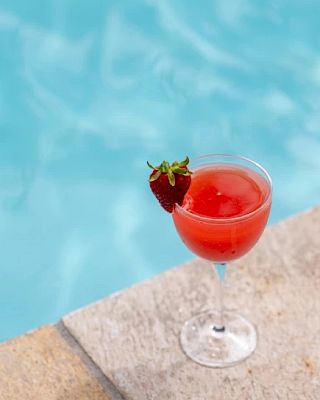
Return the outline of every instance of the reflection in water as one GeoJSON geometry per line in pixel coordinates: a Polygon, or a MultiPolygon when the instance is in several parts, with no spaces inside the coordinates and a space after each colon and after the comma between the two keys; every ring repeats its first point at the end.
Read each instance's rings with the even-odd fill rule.
{"type": "Polygon", "coordinates": [[[279,115],[283,115],[290,114],[295,111],[295,107],[293,102],[284,92],[277,90],[272,90],[266,97],[266,105],[270,110],[270,111],[276,115],[279,114],[279,115]]]}
{"type": "Polygon", "coordinates": [[[238,0],[193,2],[157,0],[77,2],[77,7],[67,2],[30,1],[27,10],[20,0],[0,7],[0,199],[1,286],[0,299],[1,340],[46,322],[55,321],[64,313],[150,276],[191,257],[177,238],[169,216],[160,210],[148,189],[146,160],[157,163],[166,158],[171,160],[211,152],[239,153],[258,160],[270,170],[275,186],[273,222],[320,202],[319,165],[320,132],[319,101],[320,74],[318,2],[285,1],[264,5],[257,1],[238,0]]]}
{"type": "Polygon", "coordinates": [[[86,267],[85,262],[88,258],[90,242],[87,238],[80,238],[75,235],[70,234],[63,246],[61,250],[61,255],[62,259],[57,264],[57,271],[59,276],[56,279],[57,286],[55,289],[57,294],[56,299],[57,300],[55,313],[59,313],[61,309],[67,309],[70,305],[74,291],[76,285],[80,283],[79,280],[82,270],[86,267]]]}

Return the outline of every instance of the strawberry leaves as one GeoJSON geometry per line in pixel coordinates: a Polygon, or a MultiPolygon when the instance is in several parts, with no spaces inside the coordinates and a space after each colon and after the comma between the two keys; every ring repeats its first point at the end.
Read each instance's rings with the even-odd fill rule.
{"type": "Polygon", "coordinates": [[[168,175],[168,180],[171,186],[175,186],[175,174],[179,174],[187,176],[189,176],[193,173],[188,169],[187,165],[189,164],[189,159],[187,156],[184,160],[180,162],[176,161],[174,162],[170,165],[167,161],[163,161],[159,166],[155,167],[152,165],[147,161],[147,165],[154,171],[156,171],[155,173],[150,175],[149,181],[151,182],[157,180],[160,176],[163,173],[168,175]]]}

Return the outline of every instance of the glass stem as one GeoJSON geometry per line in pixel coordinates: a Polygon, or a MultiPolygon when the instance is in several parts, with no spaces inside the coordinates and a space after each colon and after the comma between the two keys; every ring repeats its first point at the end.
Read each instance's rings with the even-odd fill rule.
{"type": "Polygon", "coordinates": [[[213,328],[214,332],[219,332],[221,333],[225,331],[224,316],[224,312],[223,291],[223,285],[227,268],[227,264],[225,263],[216,263],[214,264],[216,273],[218,278],[217,281],[218,281],[217,285],[218,299],[218,319],[215,324],[213,328]]]}

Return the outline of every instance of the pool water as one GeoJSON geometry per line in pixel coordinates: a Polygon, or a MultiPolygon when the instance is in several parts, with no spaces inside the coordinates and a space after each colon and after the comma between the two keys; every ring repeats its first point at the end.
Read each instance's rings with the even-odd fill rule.
{"type": "Polygon", "coordinates": [[[320,27],[318,20],[320,5],[318,1],[287,0],[266,2],[243,0],[223,0],[191,2],[172,0],[90,0],[1,0],[0,9],[0,341],[45,323],[57,321],[63,314],[158,273],[193,257],[182,244],[175,231],[170,216],[161,210],[149,190],[147,160],[152,163],[217,152],[237,153],[257,160],[269,170],[274,182],[274,203],[270,223],[275,222],[320,202],[320,27]]]}

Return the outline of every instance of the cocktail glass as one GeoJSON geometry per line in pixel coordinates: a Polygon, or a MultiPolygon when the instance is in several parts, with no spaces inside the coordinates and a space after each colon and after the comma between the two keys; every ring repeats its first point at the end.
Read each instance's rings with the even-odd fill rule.
{"type": "Polygon", "coordinates": [[[191,185],[186,195],[182,207],[176,204],[172,215],[178,233],[185,244],[193,253],[212,262],[216,271],[218,286],[218,300],[219,307],[215,310],[207,311],[195,316],[185,323],[182,329],[180,339],[183,350],[191,359],[200,364],[211,367],[226,367],[234,365],[245,359],[253,353],[256,347],[257,335],[255,327],[242,316],[232,311],[225,310],[223,303],[223,285],[227,268],[227,263],[244,255],[254,246],[260,237],[266,225],[270,211],[272,194],[272,184],[270,176],[264,168],[257,163],[244,157],[229,155],[213,154],[204,156],[191,160],[190,168],[193,172],[191,185]],[[204,188],[208,185],[210,179],[211,192],[204,188]],[[192,207],[198,202],[200,211],[192,207]]]}

